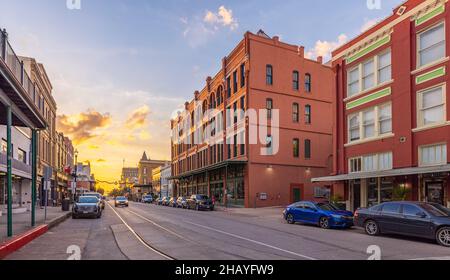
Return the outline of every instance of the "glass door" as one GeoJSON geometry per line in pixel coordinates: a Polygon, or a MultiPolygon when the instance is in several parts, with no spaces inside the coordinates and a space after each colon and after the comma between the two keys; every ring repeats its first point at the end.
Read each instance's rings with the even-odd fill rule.
{"type": "Polygon", "coordinates": [[[440,182],[427,182],[426,184],[426,188],[427,202],[433,203],[437,203],[443,205],[444,205],[444,190],[443,183],[442,181],[440,182]]]}

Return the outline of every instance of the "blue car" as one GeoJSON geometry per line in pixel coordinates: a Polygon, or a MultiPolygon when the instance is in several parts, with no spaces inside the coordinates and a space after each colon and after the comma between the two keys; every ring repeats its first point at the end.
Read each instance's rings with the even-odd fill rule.
{"type": "Polygon", "coordinates": [[[352,212],[341,210],[329,203],[321,203],[306,201],[301,201],[288,206],[283,213],[284,218],[289,224],[302,223],[317,225],[324,229],[337,228],[343,228],[341,229],[351,228],[354,224],[352,212]]]}

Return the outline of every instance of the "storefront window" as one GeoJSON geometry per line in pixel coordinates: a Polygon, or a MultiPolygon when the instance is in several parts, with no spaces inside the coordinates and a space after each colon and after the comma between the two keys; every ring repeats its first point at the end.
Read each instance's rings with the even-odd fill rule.
{"type": "Polygon", "coordinates": [[[392,178],[382,178],[381,180],[380,193],[381,199],[381,203],[386,202],[392,201],[394,184],[392,178]]]}
{"type": "Polygon", "coordinates": [[[367,200],[368,204],[368,207],[371,207],[378,204],[378,179],[376,178],[372,178],[368,180],[368,196],[367,200]]]}

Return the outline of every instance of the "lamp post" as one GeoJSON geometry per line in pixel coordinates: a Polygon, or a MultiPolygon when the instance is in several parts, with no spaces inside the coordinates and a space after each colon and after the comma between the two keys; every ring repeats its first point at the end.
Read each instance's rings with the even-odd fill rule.
{"type": "Polygon", "coordinates": [[[77,148],[74,152],[75,158],[75,168],[73,173],[72,174],[72,175],[74,179],[73,198],[74,202],[76,202],[77,183],[77,169],[78,164],[77,160],[78,156],[78,151],[77,148]]]}

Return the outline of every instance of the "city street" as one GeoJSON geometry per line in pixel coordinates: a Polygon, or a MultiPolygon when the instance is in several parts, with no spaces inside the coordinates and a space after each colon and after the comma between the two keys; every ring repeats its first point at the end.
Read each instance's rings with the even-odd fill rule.
{"type": "Polygon", "coordinates": [[[8,257],[9,260],[62,260],[73,257],[76,252],[67,248],[79,247],[81,255],[76,259],[89,260],[210,260],[324,260],[335,260],[339,259],[362,260],[368,259],[372,253],[366,253],[370,245],[380,246],[382,259],[450,259],[450,250],[435,244],[431,241],[392,236],[370,237],[364,234],[361,229],[341,230],[323,230],[312,226],[298,225],[288,225],[281,217],[282,208],[254,209],[242,209],[235,211],[196,212],[191,210],[177,209],[159,206],[130,203],[130,208],[114,208],[108,205],[101,219],[74,220],[70,219],[8,257]]]}

